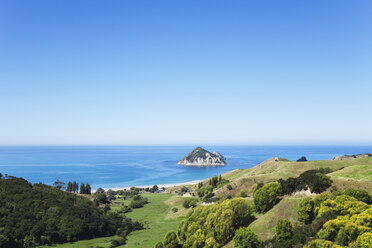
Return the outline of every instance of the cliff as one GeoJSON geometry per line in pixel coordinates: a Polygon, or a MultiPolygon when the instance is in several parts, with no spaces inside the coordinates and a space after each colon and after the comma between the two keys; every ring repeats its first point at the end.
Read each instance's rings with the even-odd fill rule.
{"type": "Polygon", "coordinates": [[[219,153],[218,152],[214,152],[212,153],[200,147],[197,147],[191,152],[177,163],[181,165],[192,166],[222,166],[227,164],[225,160],[227,159],[219,153]]]}

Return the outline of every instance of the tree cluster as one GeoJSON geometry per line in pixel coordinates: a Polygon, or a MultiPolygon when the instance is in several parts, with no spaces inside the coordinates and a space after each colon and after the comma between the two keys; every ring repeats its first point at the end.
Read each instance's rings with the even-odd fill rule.
{"type": "Polygon", "coordinates": [[[243,199],[234,199],[230,200],[226,200],[222,202],[207,206],[200,206],[193,208],[186,219],[181,224],[179,228],[179,238],[185,248],[192,247],[220,247],[232,239],[236,230],[241,227],[249,225],[254,218],[252,215],[252,210],[247,201],[243,199]]]}
{"type": "Polygon", "coordinates": [[[202,181],[198,184],[198,188],[197,193],[199,197],[206,201],[214,196],[213,190],[217,188],[217,189],[230,182],[226,179],[223,179],[221,175],[219,176],[215,176],[209,179],[208,184],[209,185],[203,185],[202,181]]]}
{"type": "Polygon", "coordinates": [[[45,185],[40,183],[34,185],[21,178],[11,177],[6,179],[0,179],[0,247],[34,247],[48,244],[70,242],[82,239],[87,239],[118,234],[118,230],[129,232],[142,227],[142,225],[127,218],[123,215],[111,212],[105,214],[103,210],[94,206],[93,202],[84,197],[62,191],[55,187],[45,185]]]}
{"type": "Polygon", "coordinates": [[[69,181],[66,188],[66,191],[69,192],[84,194],[91,194],[91,187],[89,183],[86,183],[86,185],[83,183],[81,183],[80,188],[80,193],[79,190],[79,185],[76,181],[70,182],[72,181],[69,181]]]}
{"type": "Polygon", "coordinates": [[[283,195],[290,194],[297,191],[305,190],[309,188],[312,193],[320,193],[324,191],[331,186],[332,183],[331,179],[324,174],[331,172],[329,168],[327,169],[310,170],[303,172],[299,177],[295,178],[289,178],[285,180],[281,179],[278,180],[282,187],[283,195]]]}

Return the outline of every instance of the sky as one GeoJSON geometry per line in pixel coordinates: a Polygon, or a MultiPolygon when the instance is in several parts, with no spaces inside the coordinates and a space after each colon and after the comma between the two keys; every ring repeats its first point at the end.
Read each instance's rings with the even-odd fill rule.
{"type": "Polygon", "coordinates": [[[372,145],[372,0],[261,1],[195,0],[123,1],[66,0],[62,1],[40,0],[27,1],[3,0],[0,4],[0,145],[273,145],[372,145]]]}

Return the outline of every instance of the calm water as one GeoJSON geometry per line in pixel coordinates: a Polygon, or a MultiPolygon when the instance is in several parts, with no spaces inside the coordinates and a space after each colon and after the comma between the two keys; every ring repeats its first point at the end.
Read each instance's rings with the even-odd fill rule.
{"type": "Polygon", "coordinates": [[[0,173],[24,178],[34,183],[41,182],[51,185],[56,179],[63,181],[89,182],[93,189],[100,187],[106,188],[175,183],[202,179],[221,174],[227,171],[239,168],[250,168],[271,157],[282,157],[294,160],[303,155],[310,160],[330,159],[336,156],[346,154],[372,153],[372,146],[292,146],[220,146],[212,147],[204,146],[208,150],[221,152],[227,159],[228,165],[224,167],[204,168],[184,167],[176,163],[194,148],[185,146],[63,146],[37,147],[31,146],[29,147],[0,147],[0,173]]]}

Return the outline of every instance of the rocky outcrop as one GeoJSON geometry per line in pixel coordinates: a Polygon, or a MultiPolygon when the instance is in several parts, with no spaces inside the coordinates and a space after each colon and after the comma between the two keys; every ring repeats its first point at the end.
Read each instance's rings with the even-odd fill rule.
{"type": "Polygon", "coordinates": [[[342,155],[334,158],[331,160],[346,160],[358,158],[368,157],[372,157],[372,153],[365,153],[365,154],[349,155],[342,155]]]}
{"type": "Polygon", "coordinates": [[[218,152],[214,152],[212,153],[200,147],[197,147],[191,152],[177,163],[181,165],[192,166],[199,166],[203,167],[214,166],[222,166],[227,164],[225,160],[227,159],[219,153],[218,152]]]}

